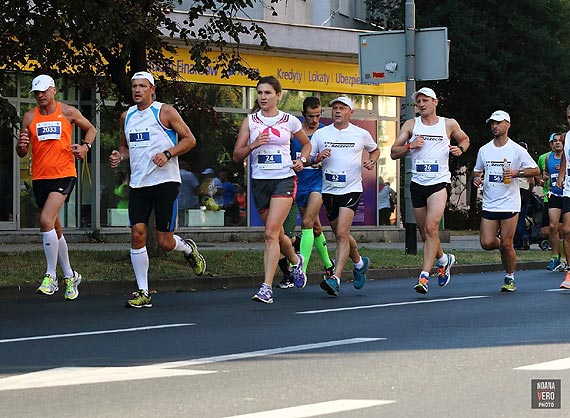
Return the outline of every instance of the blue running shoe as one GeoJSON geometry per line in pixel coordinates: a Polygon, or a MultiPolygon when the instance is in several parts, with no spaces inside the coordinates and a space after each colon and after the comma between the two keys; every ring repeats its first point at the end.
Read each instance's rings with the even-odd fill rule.
{"type": "Polygon", "coordinates": [[[558,267],[561,263],[560,259],[558,258],[553,257],[547,266],[546,269],[550,271],[556,271],[558,267]]]}
{"type": "Polygon", "coordinates": [[[363,266],[359,269],[355,268],[353,269],[353,273],[354,279],[353,284],[355,289],[361,289],[364,287],[366,280],[366,273],[369,267],[370,261],[368,257],[361,257],[363,262],[363,266]]]}
{"type": "Polygon", "coordinates": [[[304,257],[300,254],[297,254],[299,261],[297,265],[291,265],[291,274],[295,287],[300,288],[304,288],[307,282],[307,278],[305,273],[303,270],[304,257]]]}
{"type": "Polygon", "coordinates": [[[272,287],[265,283],[262,283],[260,289],[252,298],[253,301],[269,304],[273,303],[273,293],[271,288],[272,287]]]}
{"type": "Polygon", "coordinates": [[[455,256],[452,254],[448,254],[448,260],[446,265],[444,266],[439,266],[438,269],[438,285],[442,287],[446,286],[449,282],[451,277],[450,276],[450,270],[453,265],[455,262],[455,256]]]}
{"type": "Polygon", "coordinates": [[[419,293],[426,294],[428,293],[428,289],[429,277],[428,277],[424,275],[420,275],[417,283],[414,287],[414,290],[419,293]]]}
{"type": "Polygon", "coordinates": [[[340,281],[337,277],[333,275],[333,276],[325,277],[323,281],[321,282],[320,287],[328,294],[332,296],[338,297],[340,290],[340,281]]]}

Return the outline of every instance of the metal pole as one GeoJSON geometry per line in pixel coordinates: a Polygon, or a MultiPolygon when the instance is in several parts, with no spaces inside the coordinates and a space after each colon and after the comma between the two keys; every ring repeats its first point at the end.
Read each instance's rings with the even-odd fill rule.
{"type": "MultiPolygon", "coordinates": [[[[415,108],[414,103],[410,102],[412,94],[416,91],[415,72],[415,7],[414,0],[406,0],[405,7],[405,26],[406,70],[406,81],[405,116],[407,120],[415,117],[415,108]]],[[[405,175],[405,216],[406,220],[405,227],[405,253],[412,255],[417,254],[417,229],[411,201],[411,196],[410,189],[412,165],[411,157],[408,153],[404,159],[405,175]]]]}

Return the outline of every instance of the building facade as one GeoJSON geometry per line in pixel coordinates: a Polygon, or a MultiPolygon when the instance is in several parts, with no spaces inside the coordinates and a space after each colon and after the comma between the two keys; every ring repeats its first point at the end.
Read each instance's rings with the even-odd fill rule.
{"type": "MultiPolygon", "coordinates": [[[[365,193],[355,224],[373,228],[397,228],[397,209],[393,216],[394,226],[378,227],[377,209],[378,179],[390,182],[393,190],[398,190],[399,164],[389,159],[389,151],[398,131],[400,116],[400,97],[405,95],[404,83],[365,85],[359,83],[358,54],[358,36],[366,25],[364,1],[287,0],[275,3],[276,15],[262,3],[256,2],[254,8],[247,13],[265,29],[271,49],[263,51],[249,39],[244,39],[240,49],[241,55],[249,66],[259,69],[261,75],[274,75],[281,81],[284,92],[279,108],[300,117],[302,100],[309,95],[319,96],[324,107],[323,122],[330,118],[329,100],[342,95],[350,96],[355,104],[354,123],[367,128],[378,142],[381,152],[377,171],[364,179],[365,193]]],[[[254,227],[260,224],[250,202],[248,164],[236,165],[230,159],[241,120],[252,110],[256,97],[255,82],[238,73],[223,79],[213,67],[206,75],[192,72],[187,48],[172,41],[178,48],[173,60],[189,89],[214,108],[217,114],[215,125],[199,119],[187,121],[198,141],[197,148],[181,158],[195,179],[191,192],[198,198],[180,211],[179,226],[191,228],[204,227],[211,228],[254,227]],[[222,189],[233,191],[232,205],[216,194],[221,176],[234,186],[222,189]],[[209,210],[208,196],[226,206],[221,211],[209,210]]],[[[65,227],[94,230],[127,227],[126,208],[120,203],[125,200],[123,183],[128,181],[128,165],[112,171],[108,165],[108,154],[118,146],[120,127],[116,117],[108,110],[114,106],[114,102],[99,104],[95,91],[81,91],[60,82],[58,99],[78,107],[98,128],[97,141],[86,162],[78,164],[78,185],[62,214],[65,227]]],[[[4,199],[7,210],[0,212],[0,230],[20,230],[38,227],[38,213],[31,191],[31,171],[33,167],[33,155],[22,159],[17,157],[10,141],[3,141],[3,168],[11,179],[12,188],[4,199]]],[[[20,115],[35,105],[35,99],[28,93],[31,77],[14,76],[5,96],[16,108],[20,115]]],[[[189,1],[184,1],[171,16],[182,24],[189,1]]],[[[161,69],[149,68],[154,73],[161,69]]]]}

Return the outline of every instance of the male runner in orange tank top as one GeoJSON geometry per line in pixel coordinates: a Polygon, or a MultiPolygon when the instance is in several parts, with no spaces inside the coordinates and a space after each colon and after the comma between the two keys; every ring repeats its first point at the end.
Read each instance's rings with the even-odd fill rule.
{"type": "Polygon", "coordinates": [[[32,175],[33,189],[37,204],[40,209],[40,228],[47,265],[46,272],[37,293],[51,295],[59,289],[56,273],[58,260],[63,271],[66,288],[65,300],[73,300],[79,295],[78,286],[82,278],[80,274],[72,270],[69,260],[67,243],[62,233],[62,225],[59,214],[65,203],[69,198],[77,179],[75,159],[83,160],[95,140],[96,129],[77,109],[69,105],[56,101],[55,97],[57,90],[53,78],[48,75],[38,75],[32,82],[31,92],[33,92],[38,106],[24,114],[16,148],[19,157],[27,156],[31,144],[32,160],[32,175]],[[81,144],[73,144],[72,125],[76,125],[84,131],[85,135],[81,144]]]}

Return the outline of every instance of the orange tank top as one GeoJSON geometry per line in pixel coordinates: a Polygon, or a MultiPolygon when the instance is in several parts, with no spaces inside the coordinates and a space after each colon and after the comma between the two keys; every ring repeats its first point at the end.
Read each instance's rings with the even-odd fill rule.
{"type": "Polygon", "coordinates": [[[77,177],[74,155],[71,148],[72,142],[72,126],[62,113],[61,108],[61,103],[57,102],[55,113],[48,115],[41,115],[37,107],[34,110],[34,116],[29,126],[32,149],[32,180],[65,178],[66,177],[77,177]]]}

